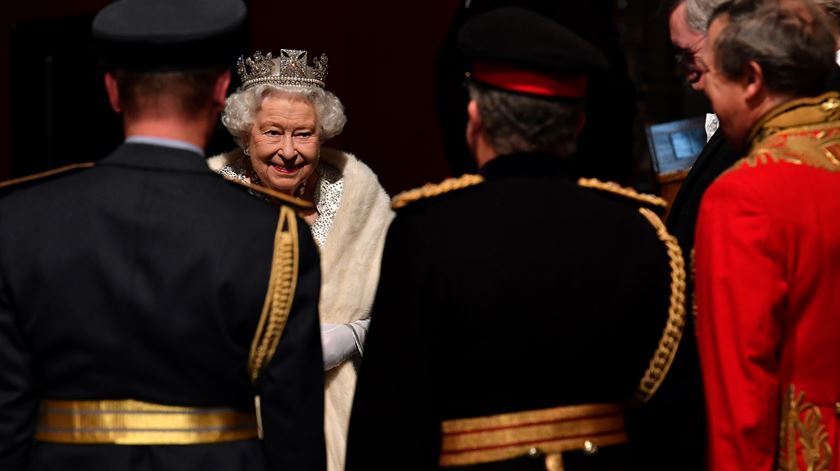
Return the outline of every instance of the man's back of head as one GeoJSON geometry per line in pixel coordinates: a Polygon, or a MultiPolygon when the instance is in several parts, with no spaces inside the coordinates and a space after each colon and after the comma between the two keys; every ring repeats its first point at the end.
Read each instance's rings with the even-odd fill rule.
{"type": "Polygon", "coordinates": [[[565,157],[575,152],[577,137],[584,125],[583,104],[588,76],[592,71],[605,67],[606,61],[599,51],[570,31],[548,18],[522,8],[502,8],[473,17],[461,28],[458,38],[460,49],[471,60],[469,119],[467,136],[469,145],[480,166],[499,155],[527,152],[539,152],[565,157]]]}
{"type": "MultiPolygon", "coordinates": [[[[241,0],[194,0],[175,2],[160,0],[119,0],[105,8],[95,17],[92,27],[106,70],[106,86],[113,109],[124,114],[127,134],[136,133],[132,125],[139,121],[181,121],[201,123],[199,134],[206,134],[220,112],[229,80],[227,69],[235,56],[237,44],[236,35],[245,18],[246,9],[241,0]]],[[[149,127],[145,127],[142,133],[149,134],[149,127]]],[[[192,140],[176,135],[171,137],[192,140]]]]}

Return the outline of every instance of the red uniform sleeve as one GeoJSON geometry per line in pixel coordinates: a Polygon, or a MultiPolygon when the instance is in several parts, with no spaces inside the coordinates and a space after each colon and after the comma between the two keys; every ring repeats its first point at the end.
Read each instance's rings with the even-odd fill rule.
{"type": "Polygon", "coordinates": [[[773,470],[778,444],[780,396],[778,351],[781,333],[781,311],[785,288],[778,247],[774,247],[774,236],[778,239],[767,210],[767,201],[743,176],[762,169],[743,169],[723,176],[710,187],[703,198],[698,219],[695,242],[697,323],[698,344],[708,408],[709,438],[709,469],[717,471],[773,470]]]}

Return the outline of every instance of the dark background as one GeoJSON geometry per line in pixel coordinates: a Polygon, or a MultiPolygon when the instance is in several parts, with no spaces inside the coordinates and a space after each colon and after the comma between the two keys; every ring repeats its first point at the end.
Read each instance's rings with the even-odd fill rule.
{"type": "MultiPolygon", "coordinates": [[[[450,175],[444,149],[435,88],[440,49],[463,0],[440,0],[428,2],[394,2],[363,0],[293,2],[273,0],[251,0],[244,41],[247,53],[257,50],[278,52],[280,48],[309,50],[310,58],[323,52],[329,56],[330,67],[327,85],[346,105],[348,124],[342,134],[326,145],[352,152],[373,168],[390,194],[431,181],[438,181],[450,175]]],[[[16,2],[4,6],[0,18],[0,180],[24,175],[71,163],[101,159],[123,139],[120,121],[109,109],[89,38],[89,25],[94,13],[110,2],[103,0],[44,0],[16,2]]],[[[612,17],[603,20],[618,32],[635,92],[636,115],[632,152],[625,181],[655,192],[643,125],[701,115],[707,110],[703,99],[689,89],[676,69],[668,39],[666,18],[659,14],[657,0],[616,0],[612,17]]],[[[207,154],[219,153],[235,146],[221,126],[207,154]]],[[[608,141],[616,130],[594,129],[608,141]]]]}

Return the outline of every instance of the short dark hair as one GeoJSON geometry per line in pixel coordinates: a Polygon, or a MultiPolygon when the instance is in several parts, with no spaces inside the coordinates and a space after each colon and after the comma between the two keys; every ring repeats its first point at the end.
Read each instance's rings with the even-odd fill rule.
{"type": "Polygon", "coordinates": [[[743,77],[748,63],[753,60],[761,66],[767,88],[774,92],[798,97],[818,95],[824,91],[827,78],[836,68],[835,57],[836,47],[834,26],[823,11],[809,0],[733,0],[719,6],[710,16],[709,25],[718,18],[728,19],[728,23],[721,32],[713,45],[717,67],[727,79],[733,80],[743,77]]]}
{"type": "Polygon", "coordinates": [[[486,134],[495,151],[502,155],[520,152],[543,152],[563,157],[573,154],[577,149],[578,126],[583,110],[583,100],[568,100],[548,99],[532,95],[510,92],[472,82],[469,87],[471,98],[476,101],[483,121],[486,134]]]}
{"type": "Polygon", "coordinates": [[[115,72],[121,105],[124,113],[133,114],[154,113],[163,99],[168,100],[170,104],[174,104],[174,110],[184,116],[193,117],[207,108],[211,104],[213,89],[217,79],[226,69],[222,67],[210,67],[193,70],[166,72],[154,72],[118,69],[115,72]]]}

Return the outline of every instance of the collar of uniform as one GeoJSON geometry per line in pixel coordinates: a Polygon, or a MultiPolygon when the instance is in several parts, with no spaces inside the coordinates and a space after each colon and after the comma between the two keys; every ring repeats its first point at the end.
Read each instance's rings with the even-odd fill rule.
{"type": "Polygon", "coordinates": [[[142,143],[129,143],[121,144],[111,155],[100,161],[98,165],[110,165],[142,168],[205,173],[213,173],[206,164],[206,159],[192,150],[142,143]]]}
{"type": "Polygon", "coordinates": [[[489,180],[512,177],[531,177],[536,178],[554,176],[568,177],[571,173],[569,161],[571,157],[560,157],[546,153],[516,153],[499,156],[486,163],[480,170],[481,175],[489,180]]]}
{"type": "Polygon", "coordinates": [[[840,95],[836,92],[828,92],[815,97],[806,97],[788,101],[777,106],[765,113],[753,127],[748,136],[747,143],[754,146],[779,131],[787,128],[812,125],[837,120],[840,115],[840,95]]]}
{"type": "Polygon", "coordinates": [[[182,140],[165,138],[153,136],[135,135],[126,137],[125,143],[159,145],[157,146],[170,147],[179,149],[190,150],[204,157],[204,152],[202,148],[192,143],[182,140]]]}

